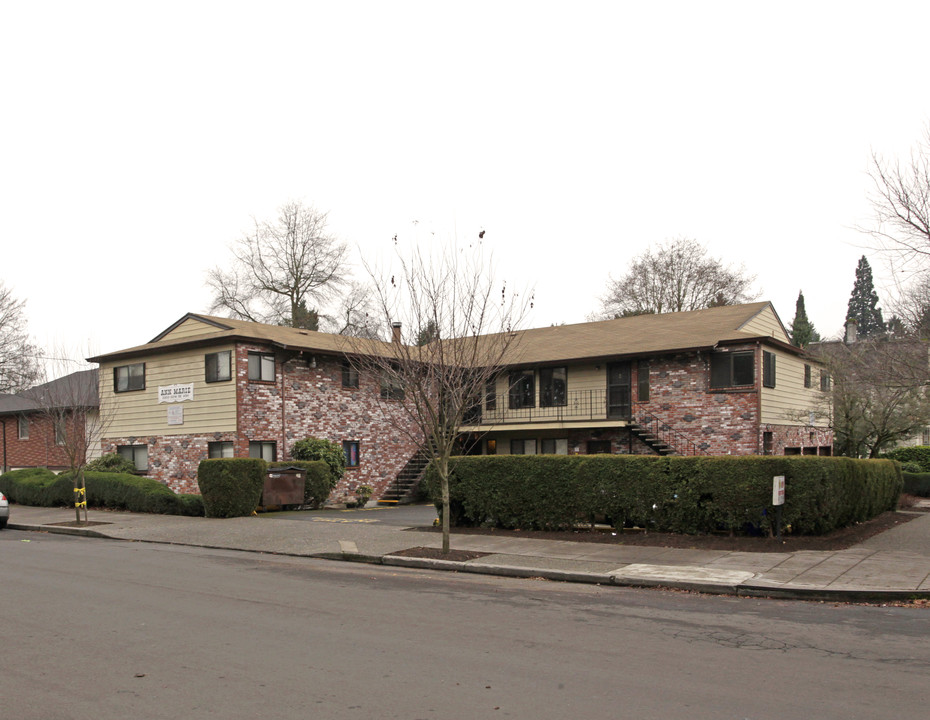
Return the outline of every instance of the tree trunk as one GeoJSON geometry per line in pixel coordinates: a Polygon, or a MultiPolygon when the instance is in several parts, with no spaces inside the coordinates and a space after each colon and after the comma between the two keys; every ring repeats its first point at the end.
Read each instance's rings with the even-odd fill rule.
{"type": "Polygon", "coordinates": [[[441,486],[442,504],[442,553],[447,554],[450,550],[450,495],[449,484],[448,461],[446,458],[441,458],[439,465],[439,470],[441,486]]]}

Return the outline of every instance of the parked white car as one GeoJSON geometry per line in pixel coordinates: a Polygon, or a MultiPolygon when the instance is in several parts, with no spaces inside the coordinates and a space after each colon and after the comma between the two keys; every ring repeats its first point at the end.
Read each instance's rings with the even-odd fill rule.
{"type": "Polygon", "coordinates": [[[5,528],[8,522],[9,514],[9,504],[7,498],[0,492],[0,529],[5,528]]]}

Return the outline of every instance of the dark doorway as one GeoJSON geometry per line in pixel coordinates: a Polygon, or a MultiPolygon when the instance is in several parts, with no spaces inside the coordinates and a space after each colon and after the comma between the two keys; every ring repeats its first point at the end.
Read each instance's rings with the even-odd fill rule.
{"type": "Polygon", "coordinates": [[[629,419],[631,415],[631,371],[629,362],[607,364],[607,410],[608,418],[615,419],[629,419]]]}

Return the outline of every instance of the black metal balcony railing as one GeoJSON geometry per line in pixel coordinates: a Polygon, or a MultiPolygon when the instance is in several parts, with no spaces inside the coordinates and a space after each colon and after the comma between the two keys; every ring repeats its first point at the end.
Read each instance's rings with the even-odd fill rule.
{"type": "MultiPolygon", "coordinates": [[[[608,418],[607,407],[607,394],[605,390],[568,391],[565,404],[536,407],[510,408],[507,396],[499,397],[497,408],[471,414],[465,421],[475,425],[490,424],[498,425],[539,421],[586,420],[604,420],[608,418]]],[[[617,419],[629,419],[629,411],[621,416],[617,415],[617,419]]]]}

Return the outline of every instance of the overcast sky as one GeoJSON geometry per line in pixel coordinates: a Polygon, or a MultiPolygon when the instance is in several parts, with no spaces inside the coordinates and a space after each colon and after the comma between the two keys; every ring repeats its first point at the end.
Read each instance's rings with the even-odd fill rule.
{"type": "Polygon", "coordinates": [[[922,2],[462,2],[43,2],[5,3],[0,11],[0,230],[3,240],[0,279],[27,303],[28,326],[39,344],[85,354],[111,351],[146,342],[186,313],[208,311],[207,269],[228,263],[230,243],[289,199],[300,200],[329,212],[330,230],[352,246],[355,259],[387,253],[393,235],[433,243],[472,238],[483,228],[499,275],[517,286],[535,286],[536,303],[528,326],[580,322],[596,308],[610,275],[621,276],[632,256],[671,237],[694,237],[716,256],[756,274],[760,299],[770,300],[787,326],[803,289],[810,318],[825,337],[840,334],[859,256],[869,256],[882,302],[892,290],[882,261],[856,226],[870,223],[868,167],[872,150],[890,157],[907,155],[930,120],[927,50],[930,3],[922,2]]]}

